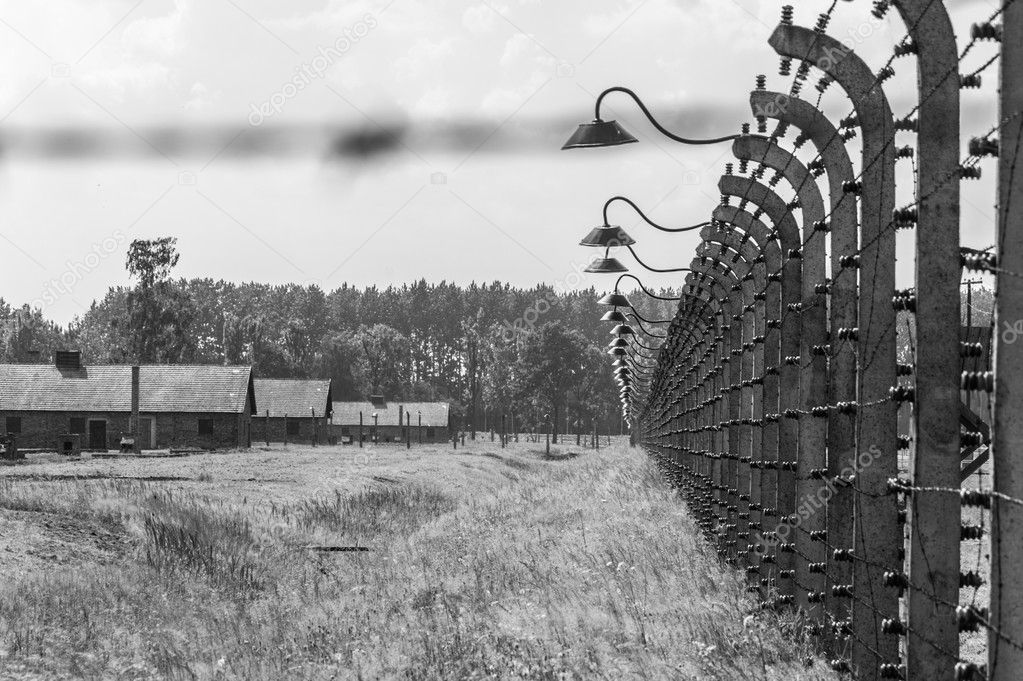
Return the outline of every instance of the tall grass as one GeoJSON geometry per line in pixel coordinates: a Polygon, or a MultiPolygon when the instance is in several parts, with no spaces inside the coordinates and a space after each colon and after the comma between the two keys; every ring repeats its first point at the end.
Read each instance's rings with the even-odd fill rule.
{"type": "MultiPolygon", "coordinates": [[[[232,504],[141,486],[119,489],[123,531],[131,534],[138,551],[123,566],[88,566],[23,577],[0,583],[0,677],[70,676],[87,678],[276,679],[575,679],[606,678],[795,679],[836,678],[803,648],[780,635],[785,622],[754,607],[736,576],[709,554],[675,495],[637,451],[617,449],[550,464],[508,448],[499,460],[479,458],[497,468],[514,459],[517,479],[458,491],[402,483],[277,505],[232,504]],[[323,542],[368,544],[368,553],[320,553],[304,547],[323,542]]],[[[76,497],[71,488],[47,508],[79,513],[109,513],[111,489],[93,489],[76,497]]],[[[20,505],[29,504],[31,493],[25,488],[14,493],[20,505]]]]}
{"type": "Polygon", "coordinates": [[[302,502],[292,509],[293,522],[299,529],[308,531],[324,529],[355,541],[370,539],[383,535],[410,534],[422,525],[436,517],[453,510],[456,506],[455,501],[440,492],[418,486],[403,485],[359,490],[355,494],[344,495],[337,491],[332,498],[316,498],[302,502]]]}
{"type": "Polygon", "coordinates": [[[178,500],[170,491],[155,494],[148,498],[141,519],[144,538],[141,549],[147,563],[159,572],[186,570],[195,572],[209,579],[218,586],[246,591],[259,589],[268,575],[263,553],[268,548],[257,544],[250,521],[239,513],[221,514],[213,513],[199,502],[190,499],[178,500]]]}

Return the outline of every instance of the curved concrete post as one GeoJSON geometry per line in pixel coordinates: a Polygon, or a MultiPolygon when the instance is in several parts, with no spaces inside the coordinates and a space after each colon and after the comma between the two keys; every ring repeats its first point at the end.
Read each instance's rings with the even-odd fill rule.
{"type": "MultiPolygon", "coordinates": [[[[718,343],[708,343],[705,336],[694,348],[704,345],[706,350],[698,356],[688,358],[689,369],[681,374],[682,387],[679,394],[686,408],[685,449],[692,452],[693,464],[697,475],[705,478],[709,488],[720,475],[720,471],[709,457],[710,448],[706,443],[701,423],[708,416],[700,406],[698,389],[702,378],[709,370],[708,363],[712,358],[718,343]]],[[[712,529],[716,523],[716,515],[713,510],[714,493],[702,488],[699,500],[694,501],[698,506],[698,517],[705,532],[712,538],[712,529]]],[[[694,296],[693,300],[704,300],[702,307],[706,307],[714,297],[711,292],[698,289],[692,292],[694,296]],[[707,294],[707,299],[695,296],[696,292],[707,294]]],[[[721,321],[717,321],[714,330],[722,325],[721,321]]],[[[708,336],[712,329],[708,326],[708,336]]],[[[680,309],[680,315],[686,311],[680,309]]]]}
{"type": "Polygon", "coordinates": [[[884,585],[884,571],[900,567],[899,549],[902,543],[895,496],[888,494],[887,480],[898,475],[896,405],[888,397],[896,376],[895,315],[891,300],[894,294],[895,238],[890,222],[894,208],[894,126],[890,107],[879,81],[854,51],[831,37],[803,27],[779,24],[768,42],[780,55],[813,63],[842,87],[854,106],[863,135],[863,150],[861,224],[859,271],[862,294],[859,299],[857,449],[874,455],[870,466],[863,466],[856,472],[855,554],[865,560],[855,563],[852,589],[860,597],[853,603],[853,670],[862,678],[880,678],[879,663],[897,664],[899,648],[897,637],[881,632],[882,619],[898,619],[898,593],[884,585]]]}
{"type": "MultiPolygon", "coordinates": [[[[661,388],[661,401],[666,402],[668,407],[674,409],[679,422],[674,430],[678,431],[677,444],[673,446],[678,456],[685,456],[690,448],[687,443],[686,435],[692,418],[691,413],[679,406],[678,401],[682,398],[683,382],[678,377],[679,357],[687,347],[693,347],[699,344],[700,340],[714,326],[714,314],[708,319],[705,310],[712,310],[718,303],[712,297],[702,298],[684,293],[673,323],[673,328],[684,321],[691,329],[672,336],[673,340],[680,339],[677,345],[673,344],[670,348],[670,356],[660,355],[658,367],[658,384],[661,388]],[[694,300],[701,305],[690,317],[685,316],[688,304],[695,310],[694,300]],[[702,327],[702,333],[694,332],[692,326],[702,327]]],[[[658,424],[664,424],[664,418],[656,416],[658,424]]],[[[668,416],[669,425],[672,417],[668,416]]]]}
{"type": "MultiPolygon", "coordinates": [[[[949,332],[961,324],[960,295],[960,201],[958,181],[948,182],[960,166],[960,84],[958,76],[959,55],[952,24],[943,2],[930,0],[899,0],[895,5],[916,47],[918,82],[917,169],[918,194],[916,248],[916,335],[914,424],[915,450],[909,473],[916,486],[951,488],[960,485],[960,450],[959,333],[949,332]]],[[[910,533],[908,611],[907,675],[937,681],[952,681],[959,648],[959,633],[951,603],[959,603],[960,543],[952,529],[961,523],[959,498],[949,494],[912,495],[907,515],[910,533]]]]}
{"type": "MultiPolygon", "coordinates": [[[[783,416],[787,410],[798,408],[800,371],[797,365],[786,362],[784,358],[799,355],[801,329],[799,320],[794,314],[782,314],[780,327],[781,357],[778,367],[780,399],[778,412],[770,416],[778,425],[778,439],[777,514],[782,521],[795,513],[796,486],[795,471],[798,442],[798,427],[795,420],[783,416]]],[[[780,243],[782,252],[786,254],[800,247],[799,229],[785,202],[766,186],[749,178],[725,175],[719,181],[719,189],[724,196],[737,196],[743,201],[758,207],[756,214],[763,211],[774,224],[774,232],[780,243]]],[[[802,288],[802,268],[799,259],[786,257],[783,262],[781,277],[782,310],[787,311],[789,306],[800,303],[802,288]]],[[[782,550],[779,559],[780,593],[784,600],[795,595],[793,552],[782,550]]],[[[779,549],[788,548],[782,545],[792,543],[788,536],[791,531],[783,522],[778,527],[782,540],[779,549]]]]}
{"type": "MultiPolygon", "coordinates": [[[[760,473],[757,463],[761,454],[761,428],[763,421],[763,389],[765,322],[766,307],[759,294],[767,288],[766,267],[761,253],[751,240],[745,239],[729,226],[706,227],[700,232],[704,240],[697,249],[697,255],[725,261],[738,276],[745,299],[749,298],[744,307],[744,339],[750,331],[752,337],[744,341],[744,365],[752,364],[741,384],[741,401],[740,417],[743,427],[751,432],[749,456],[743,456],[739,463],[740,478],[738,487],[745,490],[748,477],[749,499],[749,525],[751,539],[756,548],[763,548],[763,543],[759,540],[763,528],[760,510],[763,506],[760,473]]],[[[748,578],[760,589],[762,577],[765,588],[771,575],[761,571],[761,555],[750,553],[746,557],[748,578]]]]}
{"type": "Polygon", "coordinates": [[[800,160],[763,136],[745,135],[733,141],[733,153],[738,159],[761,163],[781,174],[797,193],[802,211],[802,234],[800,251],[788,253],[788,257],[801,260],[802,274],[801,302],[798,311],[788,309],[789,314],[797,314],[800,322],[800,344],[797,362],[800,369],[797,472],[797,512],[794,540],[796,547],[796,581],[801,586],[796,593],[797,606],[814,618],[823,619],[824,581],[822,572],[811,572],[810,566],[826,560],[826,546],[811,534],[826,530],[826,513],[820,493],[824,488],[823,482],[812,473],[826,468],[826,420],[809,412],[815,408],[827,404],[827,358],[814,353],[814,348],[827,344],[826,303],[816,290],[826,279],[826,246],[824,234],[814,229],[814,224],[824,219],[824,203],[816,182],[800,160]]]}
{"type": "Polygon", "coordinates": [[[732,285],[740,282],[733,271],[718,261],[696,258],[690,265],[692,270],[686,281],[700,279],[713,281],[721,297],[729,302],[730,316],[726,318],[730,328],[729,353],[721,359],[720,366],[728,366],[728,379],[724,394],[727,398],[727,418],[721,425],[727,424],[728,436],[728,450],[720,453],[725,460],[723,474],[724,482],[727,486],[729,521],[727,528],[729,533],[726,545],[729,550],[728,563],[739,565],[739,557],[747,557],[750,535],[748,525],[748,489],[740,487],[741,482],[739,462],[742,450],[740,417],[741,411],[741,395],[735,394],[741,385],[744,369],[751,372],[752,366],[744,366],[744,358],[747,353],[743,348],[744,341],[752,339],[751,329],[744,327],[742,316],[742,298],[733,295],[732,285]]]}
{"type": "Polygon", "coordinates": [[[1018,677],[1023,665],[1023,653],[1018,642],[1023,641],[1023,553],[1020,537],[1023,532],[1023,505],[1013,501],[1023,498],[1023,464],[1020,454],[1023,449],[1023,395],[1019,387],[1023,379],[1023,344],[1006,332],[1017,327],[1023,317],[1023,279],[1017,275],[1023,271],[1023,212],[1019,203],[1023,194],[1023,174],[1020,170],[1023,144],[1023,40],[1023,3],[1003,3],[999,143],[999,195],[997,264],[1000,269],[996,277],[995,313],[996,329],[1001,331],[995,353],[994,428],[992,448],[993,468],[993,491],[999,495],[992,499],[991,580],[991,623],[994,629],[989,633],[988,672],[991,681],[1008,681],[1018,677]]]}
{"type": "MultiPolygon", "coordinates": [[[[647,409],[665,407],[672,399],[677,386],[676,380],[681,353],[688,345],[696,342],[707,333],[709,327],[713,322],[708,322],[705,316],[690,318],[689,328],[679,331],[678,326],[682,312],[677,313],[668,332],[668,339],[658,359],[658,371],[654,385],[658,389],[652,392],[653,401],[647,404],[647,409]],[[699,328],[694,330],[694,326],[699,328]]],[[[657,428],[662,427],[665,422],[663,414],[651,416],[651,426],[657,428]]],[[[701,300],[702,305],[700,313],[702,315],[706,309],[714,309],[714,300],[701,300]]]]}
{"type": "MultiPolygon", "coordinates": [[[[827,233],[830,240],[830,270],[832,274],[841,271],[841,257],[856,254],[858,247],[857,201],[854,194],[845,192],[843,186],[854,179],[852,165],[842,137],[828,118],[809,102],[786,94],[759,89],[752,92],[750,98],[751,109],[757,115],[782,121],[800,130],[801,135],[812,142],[824,167],[829,190],[830,208],[827,233]]],[[[840,328],[856,328],[858,294],[856,279],[846,275],[830,282],[828,297],[831,354],[828,359],[829,403],[851,402],[856,400],[856,355],[848,344],[838,342],[840,328]]],[[[831,409],[827,420],[827,470],[831,479],[853,469],[856,460],[854,415],[831,409]]],[[[834,547],[849,548],[853,547],[853,497],[851,488],[836,485],[828,502],[827,517],[827,542],[834,547]]],[[[852,583],[852,569],[849,561],[835,561],[829,550],[826,554],[827,572],[826,595],[834,585],[852,583]]],[[[847,620],[852,612],[846,599],[828,598],[826,602],[829,613],[836,620],[847,620]]]]}
{"type": "MultiPolygon", "coordinates": [[[[767,283],[763,289],[764,341],[760,350],[762,362],[757,374],[761,381],[760,441],[759,458],[752,466],[754,478],[759,475],[759,498],[752,498],[759,511],[755,519],[760,525],[761,536],[757,542],[765,552],[760,563],[777,565],[776,542],[768,539],[777,531],[778,513],[778,453],[779,369],[781,357],[780,321],[782,314],[781,274],[783,262],[778,241],[763,223],[749,213],[732,206],[718,206],[713,213],[714,219],[732,228],[742,231],[744,235],[739,241],[752,238],[764,263],[767,283]]],[[[702,236],[711,228],[703,228],[702,236]]],[[[793,586],[790,579],[784,586],[793,586]]],[[[797,290],[792,297],[799,296],[797,290]]]]}
{"type": "Polygon", "coordinates": [[[689,358],[697,366],[709,362],[713,368],[704,377],[712,376],[715,381],[710,387],[710,395],[704,401],[704,405],[699,414],[693,414],[689,423],[691,428],[695,429],[699,428],[703,436],[700,445],[703,450],[711,452],[708,464],[713,492],[710,496],[711,510],[717,531],[715,539],[719,553],[724,555],[726,537],[719,530],[727,524],[727,514],[721,515],[727,505],[725,495],[722,461],[719,454],[728,445],[723,430],[713,426],[722,420],[726,406],[722,403],[721,390],[724,386],[724,377],[722,372],[717,368],[726,352],[723,342],[727,330],[726,317],[726,310],[712,293],[703,287],[696,290],[709,299],[703,305],[712,304],[715,308],[715,324],[709,331],[723,341],[709,342],[715,339],[708,334],[708,338],[704,339],[706,350],[701,356],[689,358]]]}
{"type": "MultiPolygon", "coordinates": [[[[754,282],[757,289],[755,296],[763,299],[758,308],[763,317],[757,321],[757,336],[763,338],[763,343],[758,344],[754,358],[754,372],[758,381],[754,391],[754,436],[759,435],[759,449],[754,439],[754,452],[758,458],[751,463],[753,481],[751,499],[751,520],[760,526],[753,529],[760,534],[755,543],[765,551],[766,561],[762,555],[760,563],[775,564],[774,542],[766,540],[763,533],[773,531],[777,518],[777,418],[765,418],[769,414],[776,414],[779,403],[779,381],[777,375],[781,354],[781,339],[779,331],[782,300],[781,278],[782,262],[780,245],[764,224],[746,212],[730,206],[720,206],[714,210],[714,219],[725,227],[705,227],[700,234],[706,240],[718,238],[716,234],[723,231],[725,235],[720,239],[734,251],[741,252],[749,263],[751,257],[761,262],[766,283],[754,282]]],[[[760,576],[770,582],[775,576],[769,574],[760,576]]]]}

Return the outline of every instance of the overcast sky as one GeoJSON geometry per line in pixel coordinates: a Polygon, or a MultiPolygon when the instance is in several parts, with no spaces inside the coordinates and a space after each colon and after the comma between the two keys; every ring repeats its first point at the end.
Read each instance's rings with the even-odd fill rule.
{"type": "MultiPolygon", "coordinates": [[[[771,0],[499,0],[456,2],[432,0],[48,0],[44,2],[1,0],[0,10],[0,249],[0,296],[13,303],[33,302],[54,320],[65,324],[113,285],[125,284],[124,255],[128,240],[171,235],[178,237],[181,260],[176,274],[242,281],[317,283],[328,291],[345,281],[358,285],[447,280],[611,285],[606,277],[576,277],[591,253],[576,243],[599,220],[602,201],[615,194],[626,194],[664,224],[680,226],[704,220],[717,202],[716,180],[730,156],[729,145],[688,148],[659,137],[624,96],[609,97],[605,118],[619,118],[642,143],[604,150],[558,151],[575,124],[590,119],[596,94],[609,85],[629,85],[673,128],[688,136],[729,135],[750,119],[747,97],[757,73],[766,72],[771,89],[787,89],[791,79],[777,76],[777,58],[766,42],[784,3],[771,0]],[[337,131],[373,136],[397,131],[399,143],[377,154],[330,153],[337,131]],[[252,151],[277,140],[287,142],[266,156],[252,151]]],[[[868,2],[840,3],[830,34],[854,40],[857,52],[878,68],[906,31],[894,11],[883,23],[870,19],[868,2]]],[[[690,260],[698,236],[661,235],[641,225],[626,207],[616,206],[611,221],[630,228],[641,256],[655,267],[683,266],[690,260]]],[[[964,186],[963,232],[965,244],[984,247],[992,242],[992,167],[987,163],[984,181],[964,186]]],[[[996,68],[990,68],[983,89],[963,91],[964,140],[994,126],[996,68]]],[[[888,88],[897,116],[915,103],[915,62],[896,61],[897,75],[888,88]]],[[[959,41],[994,8],[994,0],[955,1],[959,41]]],[[[796,22],[810,27],[829,2],[797,2],[796,22]]],[[[912,234],[900,234],[900,279],[910,285],[912,234]]],[[[832,87],[823,106],[836,119],[849,114],[849,103],[832,87]]],[[[899,204],[913,196],[908,166],[902,162],[899,204]]],[[[976,67],[992,54],[992,46],[980,44],[965,64],[976,67]]],[[[676,283],[681,276],[641,276],[653,285],[676,283]]]]}

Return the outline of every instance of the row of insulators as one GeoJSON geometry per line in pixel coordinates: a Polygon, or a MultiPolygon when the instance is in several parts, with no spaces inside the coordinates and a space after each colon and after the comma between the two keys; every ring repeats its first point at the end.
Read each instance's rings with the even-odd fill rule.
{"type": "Polygon", "coordinates": [[[975,73],[969,74],[960,74],[960,87],[964,89],[979,89],[982,85],[982,75],[975,73]]]}
{"type": "Polygon", "coordinates": [[[858,327],[843,327],[838,329],[838,340],[857,342],[859,339],[859,331],[858,327]]]}
{"type": "Polygon", "coordinates": [[[987,674],[986,665],[980,665],[970,662],[958,662],[955,666],[955,677],[956,681],[987,681],[987,674]]]}
{"type": "Polygon", "coordinates": [[[978,166],[961,166],[959,170],[959,175],[961,179],[980,179],[982,176],[982,169],[978,166]]]}
{"type": "Polygon", "coordinates": [[[916,312],[916,297],[915,290],[896,291],[892,299],[893,308],[896,310],[905,310],[914,313],[916,312]]]}
{"type": "Polygon", "coordinates": [[[958,627],[960,632],[973,632],[978,631],[979,627],[985,624],[989,617],[989,612],[987,608],[975,606],[958,606],[956,609],[956,618],[958,627]]]}
{"type": "Polygon", "coordinates": [[[984,345],[980,343],[961,342],[960,345],[960,357],[983,357],[985,350],[984,345]]]}
{"type": "Polygon", "coordinates": [[[902,119],[897,119],[893,122],[895,130],[909,132],[916,132],[918,128],[918,120],[910,117],[907,117],[902,119]]]}
{"type": "Polygon", "coordinates": [[[911,386],[894,386],[889,389],[889,398],[898,403],[905,402],[913,402],[915,399],[915,389],[911,386]]]}
{"type": "Polygon", "coordinates": [[[894,47],[893,53],[895,57],[900,57],[918,53],[919,48],[915,40],[907,36],[904,40],[894,47]]]}
{"type": "Polygon", "coordinates": [[[993,24],[989,22],[976,23],[971,26],[971,40],[984,40],[1001,41],[1002,37],[1002,29],[1001,25],[993,24]]]}
{"type": "Polygon", "coordinates": [[[960,491],[960,502],[963,506],[976,507],[987,509],[991,509],[991,495],[988,491],[964,489],[960,491]]]}
{"type": "Polygon", "coordinates": [[[914,207],[898,208],[893,211],[893,223],[896,230],[908,229],[914,227],[918,220],[918,210],[914,207]]]}
{"type": "Polygon", "coordinates": [[[998,157],[999,153],[999,141],[996,139],[974,137],[969,140],[968,147],[968,151],[971,156],[983,157],[986,156],[998,157]]]}
{"type": "Polygon", "coordinates": [[[978,540],[983,537],[984,531],[982,527],[975,525],[962,525],[960,532],[960,540],[978,540]]]}
{"type": "Polygon", "coordinates": [[[985,371],[983,372],[963,372],[961,376],[961,390],[983,391],[989,393],[994,391],[994,372],[985,371]]]}
{"type": "Polygon", "coordinates": [[[961,266],[966,269],[971,270],[991,270],[997,266],[997,258],[995,253],[991,252],[976,251],[969,249],[961,249],[961,266]]]}

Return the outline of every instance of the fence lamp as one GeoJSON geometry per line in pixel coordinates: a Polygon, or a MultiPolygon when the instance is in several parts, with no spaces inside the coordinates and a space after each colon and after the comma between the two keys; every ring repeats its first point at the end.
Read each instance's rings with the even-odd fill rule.
{"type": "Polygon", "coordinates": [[[624,87],[616,86],[604,90],[598,97],[595,104],[595,117],[592,122],[580,124],[561,149],[568,149],[615,146],[639,141],[614,120],[604,121],[599,114],[603,98],[614,92],[621,92],[632,98],[646,117],[657,130],[670,139],[683,144],[700,145],[719,143],[736,139],[740,135],[730,135],[716,138],[702,139],[694,139],[682,137],[667,130],[655,119],[645,105],[633,91],[624,87]]]}

